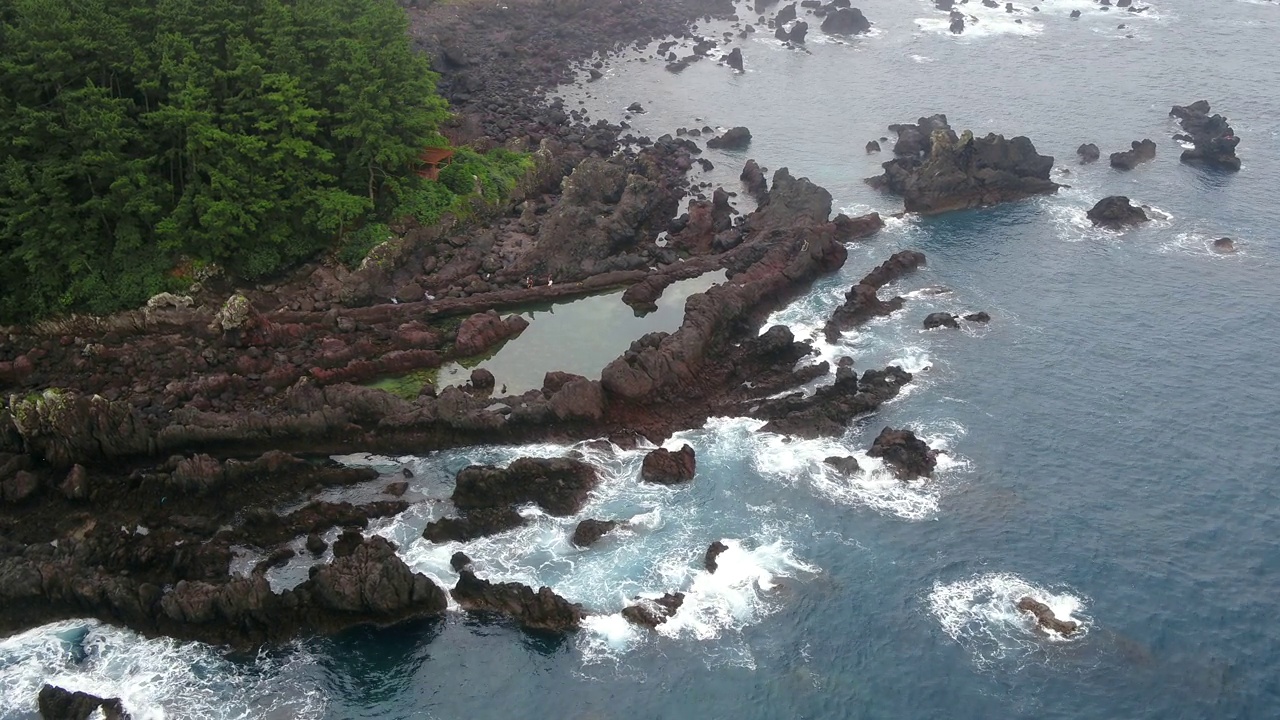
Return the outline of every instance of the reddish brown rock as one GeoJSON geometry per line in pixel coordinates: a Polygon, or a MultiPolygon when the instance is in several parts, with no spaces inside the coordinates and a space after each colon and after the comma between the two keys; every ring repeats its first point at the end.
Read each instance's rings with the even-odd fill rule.
{"type": "Polygon", "coordinates": [[[685,483],[692,480],[696,472],[696,456],[692,447],[686,444],[680,450],[673,452],[659,448],[647,454],[642,462],[641,479],[646,482],[668,485],[685,483]]]}

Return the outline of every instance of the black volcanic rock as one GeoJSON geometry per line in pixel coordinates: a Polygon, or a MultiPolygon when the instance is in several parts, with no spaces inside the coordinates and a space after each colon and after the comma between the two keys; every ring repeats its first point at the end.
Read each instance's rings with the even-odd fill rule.
{"type": "Polygon", "coordinates": [[[125,711],[119,698],[105,699],[79,691],[73,692],[46,683],[40,691],[38,697],[38,706],[42,720],[87,720],[100,710],[105,720],[129,720],[132,716],[125,711]]]}
{"type": "Polygon", "coordinates": [[[1123,170],[1131,170],[1141,163],[1148,162],[1154,159],[1156,155],[1156,144],[1148,138],[1140,141],[1133,141],[1131,149],[1127,151],[1112,153],[1110,157],[1110,163],[1112,167],[1123,170]]]}
{"type": "Polygon", "coordinates": [[[1181,162],[1202,165],[1232,171],[1240,170],[1241,162],[1234,152],[1240,141],[1234,133],[1226,118],[1219,114],[1209,115],[1210,107],[1208,101],[1200,100],[1188,106],[1174,106],[1169,115],[1178,118],[1183,128],[1190,137],[1195,147],[1184,151],[1181,156],[1181,162]]]}
{"type": "Polygon", "coordinates": [[[947,312],[936,312],[930,314],[924,319],[923,324],[924,329],[933,329],[942,327],[954,329],[959,329],[959,325],[955,314],[947,312]]]}
{"type": "Polygon", "coordinates": [[[1100,157],[1100,151],[1097,145],[1092,143],[1083,144],[1077,149],[1077,153],[1080,158],[1082,163],[1091,163],[1097,161],[1100,157]]]}
{"type": "Polygon", "coordinates": [[[990,134],[983,138],[976,138],[968,131],[958,136],[949,128],[943,115],[930,118],[922,118],[916,126],[900,125],[890,126],[899,131],[899,141],[895,148],[896,158],[882,164],[885,174],[866,180],[874,187],[902,196],[907,211],[928,214],[988,205],[1056,192],[1060,186],[1049,179],[1054,158],[1040,155],[1027,137],[1007,139],[1000,135],[990,134]]]}
{"type": "Polygon", "coordinates": [[[598,480],[595,469],[586,463],[568,458],[519,458],[505,468],[489,466],[469,466],[458,473],[452,499],[456,507],[464,511],[526,503],[536,503],[552,515],[567,516],[579,512],[598,480]]]}
{"type": "Polygon", "coordinates": [[[843,8],[827,15],[821,25],[821,30],[827,34],[850,35],[870,32],[871,24],[858,8],[843,8]]]}
{"type": "Polygon", "coordinates": [[[718,568],[717,558],[724,552],[728,550],[728,546],[718,540],[710,544],[704,556],[704,566],[707,571],[714,574],[718,568]]]}
{"type": "Polygon", "coordinates": [[[535,592],[530,587],[514,582],[494,583],[479,578],[469,570],[464,568],[459,571],[459,580],[450,594],[465,610],[494,613],[510,617],[525,629],[556,633],[563,633],[578,629],[584,616],[582,606],[566,600],[545,586],[535,592]]]}
{"type": "Polygon", "coordinates": [[[732,128],[719,137],[713,138],[707,141],[707,146],[714,149],[737,150],[743,150],[750,144],[751,138],[751,134],[748,128],[739,126],[732,128]]]}
{"type": "Polygon", "coordinates": [[[1099,201],[1087,214],[1088,219],[1096,226],[1105,227],[1114,229],[1150,221],[1145,212],[1139,207],[1133,205],[1127,196],[1111,196],[1099,201]]]}
{"type": "Polygon", "coordinates": [[[931,474],[936,465],[936,453],[909,430],[896,430],[886,426],[877,437],[868,451],[869,456],[882,458],[902,479],[910,479],[931,474]]]}
{"type": "Polygon", "coordinates": [[[906,301],[898,296],[884,302],[878,298],[877,290],[886,284],[911,272],[925,263],[925,255],[917,251],[905,250],[897,253],[869,273],[846,293],[844,303],[836,309],[824,327],[824,333],[830,343],[835,341],[841,333],[860,325],[873,317],[888,315],[902,307],[906,301]]]}
{"type": "Polygon", "coordinates": [[[586,548],[594,544],[601,538],[619,525],[618,521],[607,521],[589,518],[580,522],[573,533],[571,541],[575,546],[586,548]]]}

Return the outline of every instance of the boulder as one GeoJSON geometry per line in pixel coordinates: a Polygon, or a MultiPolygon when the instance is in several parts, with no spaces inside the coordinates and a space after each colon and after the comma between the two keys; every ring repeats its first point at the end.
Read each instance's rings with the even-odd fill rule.
{"type": "Polygon", "coordinates": [[[1047,604],[1040,602],[1029,596],[1025,596],[1019,600],[1017,606],[1018,610],[1032,614],[1038,626],[1045,630],[1055,632],[1064,636],[1070,636],[1078,630],[1079,626],[1075,621],[1066,621],[1058,619],[1052,610],[1047,604]]]}
{"type": "Polygon", "coordinates": [[[957,10],[950,10],[949,25],[949,31],[954,34],[963,34],[965,27],[965,17],[963,13],[957,10]]]}
{"type": "Polygon", "coordinates": [[[824,463],[843,475],[848,476],[854,475],[860,471],[860,466],[856,459],[851,456],[832,456],[825,459],[824,463]]]}
{"type": "Polygon", "coordinates": [[[19,470],[11,476],[0,481],[0,500],[10,504],[16,504],[24,502],[36,495],[40,488],[39,478],[32,472],[25,470],[19,470]]]}
{"type": "Polygon", "coordinates": [[[556,633],[563,633],[578,629],[584,616],[582,606],[566,600],[553,592],[550,588],[544,587],[535,592],[527,586],[515,582],[493,583],[479,578],[470,570],[464,568],[459,571],[459,580],[450,594],[465,610],[495,613],[510,617],[525,629],[556,633]]]}
{"type": "Polygon", "coordinates": [[[964,316],[964,320],[972,322],[983,323],[989,322],[991,318],[987,312],[983,311],[969,314],[964,316]]]}
{"type": "Polygon", "coordinates": [[[731,150],[744,150],[750,143],[752,137],[748,128],[739,126],[730,129],[721,136],[708,140],[707,143],[708,148],[731,150]]]}
{"type": "Polygon", "coordinates": [[[923,324],[924,329],[933,329],[942,327],[954,329],[959,329],[959,325],[955,314],[947,312],[935,312],[930,314],[924,319],[923,324]]]}
{"type": "Polygon", "coordinates": [[[87,471],[82,465],[76,464],[72,468],[64,480],[58,487],[60,493],[69,500],[82,500],[88,498],[89,492],[89,480],[87,471]]]}
{"type": "Polygon", "coordinates": [[[328,548],[328,544],[319,533],[312,533],[308,534],[305,543],[306,550],[314,555],[319,555],[325,552],[328,548]]]}
{"type": "Polygon", "coordinates": [[[1156,157],[1156,144],[1147,138],[1141,141],[1133,141],[1131,149],[1127,151],[1112,153],[1110,157],[1110,163],[1112,167],[1123,170],[1132,170],[1139,164],[1151,161],[1156,157]]]}
{"type": "Polygon", "coordinates": [[[780,26],[797,19],[797,7],[795,2],[782,7],[774,19],[775,24],[780,26]]]}
{"type": "Polygon", "coordinates": [[[717,558],[724,552],[728,550],[728,546],[718,540],[712,542],[709,546],[704,557],[704,566],[707,572],[714,574],[718,568],[717,558]]]}
{"type": "Polygon", "coordinates": [[[491,391],[495,388],[496,380],[492,372],[483,368],[475,368],[470,375],[470,386],[477,391],[486,392],[491,391]]]}
{"type": "Polygon", "coordinates": [[[529,324],[526,319],[518,315],[512,315],[504,319],[494,310],[483,313],[477,313],[465,319],[459,327],[454,347],[455,355],[461,357],[480,355],[492,349],[502,342],[520,334],[529,324]]]}
{"type": "Polygon", "coordinates": [[[651,629],[664,622],[676,613],[683,603],[685,597],[684,593],[666,593],[662,597],[653,599],[643,599],[635,605],[629,606],[621,612],[622,616],[633,624],[651,629]]]}
{"type": "Polygon", "coordinates": [[[601,538],[619,525],[618,521],[609,521],[593,519],[587,519],[580,522],[575,529],[571,541],[576,546],[584,548],[589,547],[594,544],[601,538]]]}
{"type": "Polygon", "coordinates": [[[879,142],[873,140],[868,142],[865,147],[866,154],[870,154],[877,153],[881,152],[881,147],[879,142]]]}
{"type": "Polygon", "coordinates": [[[696,457],[693,448],[686,444],[680,450],[673,452],[659,448],[647,454],[642,462],[641,479],[646,482],[668,485],[680,484],[693,480],[696,470],[696,457]]]}
{"type": "Polygon", "coordinates": [[[1091,163],[1097,161],[1100,157],[1100,151],[1097,145],[1092,143],[1083,144],[1077,149],[1077,153],[1082,163],[1091,163]]]}
{"type": "Polygon", "coordinates": [[[1223,237],[1214,240],[1212,244],[1212,248],[1214,252],[1225,254],[1228,254],[1236,252],[1236,247],[1234,242],[1231,238],[1223,237]]]}
{"type": "Polygon", "coordinates": [[[821,30],[827,34],[844,35],[850,35],[870,32],[871,24],[858,8],[844,8],[828,14],[821,24],[821,30]]]}
{"type": "Polygon", "coordinates": [[[909,430],[896,430],[886,426],[877,437],[868,451],[868,456],[882,458],[903,480],[930,475],[936,465],[936,452],[909,430]]]}
{"type": "Polygon", "coordinates": [[[1143,209],[1132,204],[1127,196],[1110,196],[1099,201],[1087,214],[1088,219],[1096,226],[1115,229],[1150,221],[1143,209]]]}
{"type": "Polygon", "coordinates": [[[472,560],[469,556],[459,550],[451,556],[450,565],[455,572],[458,572],[472,564],[472,560]]]}

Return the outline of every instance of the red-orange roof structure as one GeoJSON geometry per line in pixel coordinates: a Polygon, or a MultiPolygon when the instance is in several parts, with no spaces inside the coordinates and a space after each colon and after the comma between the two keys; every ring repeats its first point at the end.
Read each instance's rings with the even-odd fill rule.
{"type": "Polygon", "coordinates": [[[417,172],[420,177],[432,180],[438,180],[440,170],[450,164],[455,151],[451,148],[428,147],[424,149],[420,155],[419,160],[421,164],[417,172]]]}

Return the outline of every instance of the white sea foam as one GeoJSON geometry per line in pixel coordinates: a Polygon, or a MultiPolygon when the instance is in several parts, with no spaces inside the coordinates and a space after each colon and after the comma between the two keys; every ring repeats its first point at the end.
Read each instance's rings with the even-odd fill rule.
{"type": "Polygon", "coordinates": [[[1067,590],[1037,586],[1012,573],[989,573],[950,583],[936,583],[927,599],[929,609],[949,636],[972,653],[975,663],[985,667],[1001,661],[1009,661],[1021,664],[1048,643],[1076,642],[1087,635],[1092,621],[1083,611],[1087,600],[1067,590]],[[1048,605],[1059,620],[1072,620],[1080,623],[1080,630],[1068,637],[1042,631],[1029,614],[1019,611],[1015,605],[1024,596],[1030,596],[1048,605]]]}
{"type": "Polygon", "coordinates": [[[44,625],[0,641],[0,717],[11,717],[10,713],[35,713],[37,694],[44,683],[109,698],[118,697],[136,720],[163,720],[167,718],[317,718],[322,716],[327,702],[322,690],[312,682],[304,680],[299,670],[315,662],[311,656],[297,648],[260,656],[251,663],[233,663],[223,658],[216,649],[197,643],[184,643],[169,639],[150,639],[91,620],[73,620],[44,625]]]}

